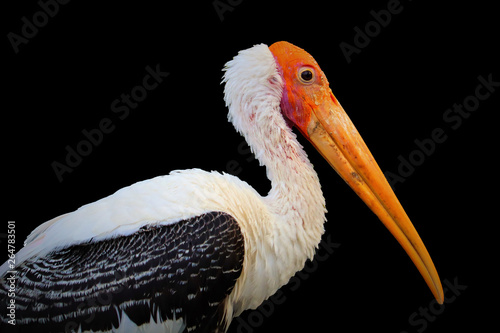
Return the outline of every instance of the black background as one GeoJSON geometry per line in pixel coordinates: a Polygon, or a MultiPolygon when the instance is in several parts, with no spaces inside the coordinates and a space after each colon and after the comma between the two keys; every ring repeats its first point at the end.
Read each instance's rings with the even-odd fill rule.
{"type": "Polygon", "coordinates": [[[60,8],[16,54],[7,36],[9,32],[21,34],[24,15],[30,22],[41,7],[36,1],[24,1],[22,5],[3,9],[5,69],[3,77],[4,203],[0,253],[5,259],[7,220],[15,220],[18,249],[31,230],[42,222],[110,194],[124,186],[178,169],[197,168],[235,173],[265,195],[270,188],[263,169],[242,144],[243,140],[226,120],[227,111],[222,98],[221,69],[238,51],[258,44],[286,40],[311,52],[327,75],[333,91],[357,127],[383,170],[398,173],[399,155],[407,159],[417,148],[415,140],[429,139],[434,128],[442,128],[447,138],[401,182],[394,189],[430,252],[442,279],[468,287],[431,317],[412,325],[408,317],[432,306],[432,296],[413,264],[385,228],[305,140],[301,140],[321,179],[329,213],[324,238],[341,244],[327,259],[317,263],[295,289],[283,288],[282,302],[258,313],[246,312],[242,317],[249,326],[234,322],[229,332],[319,331],[360,332],[376,329],[385,332],[449,332],[470,325],[478,332],[492,324],[497,291],[493,257],[497,252],[495,244],[497,148],[496,134],[500,87],[454,130],[443,118],[445,111],[474,93],[480,76],[500,81],[498,66],[498,19],[492,2],[464,2],[400,1],[400,10],[348,63],[339,46],[343,42],[354,45],[355,27],[362,29],[375,18],[369,12],[386,9],[389,1],[277,2],[247,1],[227,1],[231,9],[219,15],[211,1],[115,3],[72,1],[60,8]],[[115,127],[60,183],[51,165],[55,160],[64,163],[67,145],[74,148],[84,137],[81,131],[95,129],[103,118],[111,119],[115,127]],[[157,66],[170,75],[121,121],[111,110],[110,103],[142,83],[146,66],[157,66]]]}

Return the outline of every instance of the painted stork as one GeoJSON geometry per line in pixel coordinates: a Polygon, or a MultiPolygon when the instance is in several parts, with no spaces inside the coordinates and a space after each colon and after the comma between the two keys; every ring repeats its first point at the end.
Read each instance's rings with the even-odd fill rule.
{"type": "MultiPolygon", "coordinates": [[[[330,89],[327,78],[311,55],[286,41],[269,46],[261,44],[239,52],[224,68],[224,98],[229,110],[228,118],[245,138],[256,157],[265,168],[272,187],[267,196],[261,196],[247,183],[231,175],[194,169],[172,172],[168,175],[136,183],[109,196],[42,224],[29,235],[24,246],[16,255],[14,268],[6,262],[0,269],[1,282],[0,297],[3,305],[15,302],[15,327],[35,332],[226,332],[232,319],[247,309],[256,308],[283,285],[312,258],[323,234],[326,209],[318,177],[292,130],[293,125],[304,135],[392,233],[411,258],[439,303],[443,303],[443,290],[434,265],[424,245],[366,145],[330,89]],[[15,283],[15,297],[9,297],[9,285],[15,283]]],[[[3,327],[10,326],[8,312],[0,312],[3,327]]]]}

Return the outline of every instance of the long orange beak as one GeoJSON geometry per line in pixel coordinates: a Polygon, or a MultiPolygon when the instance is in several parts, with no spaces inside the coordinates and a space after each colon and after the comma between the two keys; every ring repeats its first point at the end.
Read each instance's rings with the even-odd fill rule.
{"type": "Polygon", "coordinates": [[[443,291],[440,279],[430,256],[425,246],[372,155],[355,127],[328,87],[330,98],[325,98],[321,105],[313,107],[306,135],[315,147],[336,171],[378,217],[402,246],[420,272],[439,304],[443,304],[443,291]]]}

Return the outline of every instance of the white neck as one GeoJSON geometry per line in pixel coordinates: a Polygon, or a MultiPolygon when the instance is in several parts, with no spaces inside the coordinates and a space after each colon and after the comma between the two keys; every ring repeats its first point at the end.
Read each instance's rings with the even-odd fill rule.
{"type": "Polygon", "coordinates": [[[312,258],[324,230],[323,226],[325,219],[325,203],[318,177],[296,137],[281,114],[280,105],[283,88],[283,80],[277,69],[276,63],[272,54],[266,45],[261,44],[240,52],[234,59],[226,64],[224,79],[225,85],[225,100],[229,110],[229,119],[244,137],[261,165],[265,165],[272,187],[267,196],[263,199],[272,215],[276,242],[289,244],[277,244],[277,251],[284,251],[283,256],[288,259],[279,269],[282,275],[280,283],[286,283],[291,276],[303,267],[306,258],[312,258]]]}

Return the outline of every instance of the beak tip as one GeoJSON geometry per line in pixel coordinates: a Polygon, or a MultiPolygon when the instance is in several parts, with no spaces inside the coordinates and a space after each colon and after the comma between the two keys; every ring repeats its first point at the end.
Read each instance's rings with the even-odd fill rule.
{"type": "Polygon", "coordinates": [[[444,302],[444,293],[440,279],[436,272],[434,267],[432,267],[435,274],[434,275],[428,283],[428,287],[429,287],[438,304],[442,305],[444,302]]]}
{"type": "Polygon", "coordinates": [[[441,285],[439,285],[439,289],[438,289],[436,297],[436,302],[437,300],[438,304],[443,305],[444,301],[444,293],[441,285]]]}

